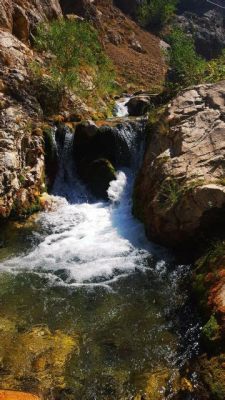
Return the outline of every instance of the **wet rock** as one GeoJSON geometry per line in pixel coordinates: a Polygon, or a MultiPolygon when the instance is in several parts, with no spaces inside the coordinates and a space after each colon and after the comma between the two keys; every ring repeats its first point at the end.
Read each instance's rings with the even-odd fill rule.
{"type": "Polygon", "coordinates": [[[98,128],[96,124],[91,120],[87,120],[89,121],[85,121],[77,125],[76,130],[76,134],[78,142],[79,141],[85,140],[86,141],[91,138],[95,136],[97,132],[98,128]]]}
{"type": "Polygon", "coordinates": [[[187,376],[181,376],[178,370],[161,367],[163,368],[150,372],[152,373],[146,373],[138,377],[138,380],[134,383],[136,383],[137,387],[142,387],[138,394],[134,396],[134,400],[161,400],[166,398],[170,398],[175,400],[182,399],[188,399],[190,395],[194,392],[194,388],[192,383],[187,376]]]}
{"type": "Polygon", "coordinates": [[[104,122],[98,127],[96,124],[89,122],[78,124],[76,128],[74,140],[74,158],[79,170],[79,165],[81,161],[85,160],[89,162],[102,158],[109,160],[116,168],[119,166],[129,166],[131,161],[131,155],[132,149],[129,148],[129,136],[132,142],[133,129],[141,130],[141,125],[135,123],[119,123],[117,120],[116,123],[104,122]]]}
{"type": "Polygon", "coordinates": [[[108,199],[107,191],[109,187],[110,182],[116,179],[116,173],[114,168],[110,162],[106,159],[98,159],[91,162],[86,165],[86,162],[83,163],[80,168],[80,175],[91,191],[97,198],[108,199]]]}
{"type": "Polygon", "coordinates": [[[196,369],[200,380],[203,384],[205,388],[205,395],[204,399],[208,399],[223,400],[225,397],[225,370],[224,366],[225,360],[225,354],[220,354],[219,356],[209,357],[209,358],[205,355],[204,355],[198,359],[198,364],[196,365],[196,369]]]}
{"type": "Polygon", "coordinates": [[[129,100],[127,104],[126,104],[128,108],[128,112],[130,116],[141,116],[145,114],[148,110],[150,105],[150,97],[145,95],[140,95],[133,97],[129,100]]]}
{"type": "Polygon", "coordinates": [[[146,400],[161,400],[165,395],[166,391],[166,387],[168,383],[170,376],[170,371],[167,369],[161,369],[163,370],[156,371],[151,374],[146,374],[141,377],[141,380],[145,379],[145,386],[143,389],[143,394],[139,394],[135,396],[135,400],[142,400],[143,398],[146,400]]]}
{"type": "Polygon", "coordinates": [[[223,184],[224,170],[224,143],[225,125],[223,116],[225,109],[225,82],[211,85],[201,85],[181,92],[165,109],[151,114],[149,129],[149,145],[145,156],[144,163],[137,180],[134,199],[134,211],[144,222],[148,236],[167,245],[177,246],[188,241],[194,242],[200,232],[209,235],[216,231],[225,220],[225,188],[223,184]]]}
{"type": "Polygon", "coordinates": [[[3,368],[4,374],[0,375],[0,385],[6,389],[26,390],[28,388],[35,393],[47,394],[48,392],[56,387],[64,387],[65,371],[66,363],[72,351],[79,352],[78,340],[76,335],[69,336],[60,331],[51,332],[45,325],[41,325],[33,327],[29,330],[18,330],[17,322],[13,321],[0,319],[0,337],[1,341],[0,350],[0,356],[3,361],[3,368]]]}

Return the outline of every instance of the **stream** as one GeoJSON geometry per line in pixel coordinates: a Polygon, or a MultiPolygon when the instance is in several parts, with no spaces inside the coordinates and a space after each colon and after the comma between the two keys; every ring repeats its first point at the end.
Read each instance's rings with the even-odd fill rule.
{"type": "MultiPolygon", "coordinates": [[[[40,213],[23,222],[12,222],[0,231],[0,388],[26,390],[42,395],[44,399],[115,400],[143,400],[172,399],[176,392],[175,387],[180,378],[179,372],[198,351],[198,326],[191,309],[186,288],[190,272],[190,266],[177,264],[174,256],[164,249],[149,242],[146,238],[142,224],[132,216],[132,193],[134,181],[143,154],[143,142],[138,139],[140,132],[130,131],[127,135],[121,127],[121,132],[132,156],[131,166],[118,168],[116,180],[111,182],[108,192],[110,202],[95,200],[76,176],[71,150],[72,134],[68,131],[63,148],[59,149],[60,163],[53,191],[55,205],[52,211],[40,213]]],[[[119,107],[118,116],[125,117],[126,110],[123,102],[119,107]]],[[[197,376],[193,374],[188,378],[194,387],[197,376]]],[[[181,399],[195,399],[193,394],[184,395],[181,399]]]]}

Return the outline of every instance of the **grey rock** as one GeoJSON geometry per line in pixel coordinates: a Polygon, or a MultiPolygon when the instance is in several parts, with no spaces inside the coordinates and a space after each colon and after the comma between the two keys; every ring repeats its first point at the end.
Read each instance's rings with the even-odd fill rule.
{"type": "Polygon", "coordinates": [[[137,179],[135,191],[135,213],[144,222],[148,236],[161,243],[168,245],[177,246],[185,242],[197,240],[199,234],[210,234],[218,228],[221,223],[225,224],[225,123],[224,119],[225,111],[225,81],[210,85],[200,85],[183,91],[157,116],[158,122],[150,126],[149,143],[142,168],[137,179]]]}

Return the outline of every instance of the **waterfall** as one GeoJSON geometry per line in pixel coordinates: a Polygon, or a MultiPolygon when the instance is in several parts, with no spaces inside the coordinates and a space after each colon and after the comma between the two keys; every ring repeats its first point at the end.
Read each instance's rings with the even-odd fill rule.
{"type": "MultiPolygon", "coordinates": [[[[44,326],[43,331],[56,332],[63,338],[62,332],[68,334],[79,344],[79,351],[72,351],[66,361],[66,370],[58,373],[56,382],[65,382],[65,394],[78,399],[105,399],[109,395],[114,399],[142,397],[151,373],[169,371],[171,385],[173,389],[173,375],[177,380],[179,368],[184,366],[197,350],[196,331],[191,319],[193,313],[186,309],[184,331],[179,330],[174,316],[186,303],[187,298],[181,281],[189,272],[188,267],[175,264],[167,251],[151,243],[146,239],[143,225],[132,216],[132,194],[135,176],[143,155],[144,139],[144,122],[139,120],[127,120],[122,123],[117,121],[113,126],[100,128],[96,143],[113,158],[117,171],[116,179],[110,182],[108,190],[109,201],[98,201],[92,197],[85,186],[80,182],[76,168],[76,135],[67,128],[55,130],[53,141],[57,146],[58,170],[53,189],[56,206],[52,211],[39,213],[37,219],[25,222],[24,229],[20,223],[17,236],[10,234],[10,240],[17,241],[9,258],[5,257],[0,262],[0,301],[4,318],[1,327],[15,326],[15,320],[20,322],[18,332],[8,335],[14,339],[9,352],[16,361],[18,356],[17,335],[25,347],[24,358],[27,369],[23,376],[18,370],[18,379],[12,380],[20,387],[20,382],[33,390],[39,381],[37,377],[37,363],[26,363],[26,357],[36,361],[30,341],[26,347],[24,332],[33,332],[33,327],[44,326]],[[182,336],[185,346],[180,346],[182,336]],[[143,388],[137,383],[143,381],[143,388]]],[[[51,383],[51,393],[55,394],[50,364],[39,371],[51,383]]],[[[8,388],[11,371],[5,368],[0,380],[4,388],[4,378],[8,388]]],[[[160,393],[165,394],[164,381],[160,393]]],[[[171,399],[170,392],[164,399],[171,399]]]]}
{"type": "Polygon", "coordinates": [[[65,127],[63,128],[65,129],[54,132],[54,139],[57,144],[57,151],[59,160],[59,164],[58,173],[55,180],[52,192],[53,195],[62,197],[69,201],[73,203],[79,202],[86,201],[88,197],[87,191],[78,178],[76,171],[75,162],[73,156],[73,149],[74,133],[69,128],[65,127]]]}
{"type": "Polygon", "coordinates": [[[144,146],[145,138],[145,121],[141,120],[140,121],[130,122],[125,122],[118,125],[115,129],[115,135],[117,146],[116,144],[117,163],[119,166],[124,165],[129,166],[135,173],[140,165],[143,155],[144,146]]]}
{"type": "Polygon", "coordinates": [[[128,111],[128,107],[126,105],[130,98],[131,97],[125,97],[121,99],[120,99],[116,102],[114,111],[116,116],[117,117],[121,118],[126,117],[129,115],[128,111]]]}
{"type": "MultiPolygon", "coordinates": [[[[113,155],[113,160],[118,169],[125,168],[134,174],[139,166],[143,155],[144,142],[145,138],[145,122],[140,120],[141,121],[124,121],[124,123],[119,123],[114,126],[104,126],[99,129],[99,132],[96,136],[96,143],[94,146],[102,147],[103,151],[109,152],[104,148],[110,147],[110,151],[113,155]]],[[[58,171],[54,184],[52,192],[55,196],[59,196],[64,198],[71,203],[89,202],[93,201],[93,197],[79,179],[76,168],[76,153],[74,150],[74,133],[69,128],[65,127],[53,132],[54,137],[54,141],[57,145],[58,163],[59,164],[58,171]]],[[[119,172],[117,176],[121,176],[119,172]]],[[[92,142],[90,147],[93,147],[92,142]]]]}
{"type": "Polygon", "coordinates": [[[67,127],[61,131],[55,132],[59,161],[59,168],[52,192],[59,200],[59,205],[56,211],[41,214],[38,221],[43,227],[43,232],[48,231],[48,236],[44,236],[40,244],[32,251],[18,258],[6,262],[7,268],[17,269],[17,265],[26,270],[34,270],[41,274],[47,274],[56,283],[73,285],[86,284],[106,284],[125,275],[138,268],[144,269],[145,259],[149,257],[149,250],[155,248],[146,240],[143,226],[132,217],[132,193],[135,174],[142,151],[144,136],[144,126],[142,121],[121,123],[110,129],[115,138],[115,148],[117,164],[126,164],[118,169],[116,180],[111,182],[108,191],[110,202],[96,202],[90,195],[85,187],[79,180],[76,171],[73,148],[74,134],[67,127]],[[58,270],[64,271],[63,280],[58,277],[58,270]]]}

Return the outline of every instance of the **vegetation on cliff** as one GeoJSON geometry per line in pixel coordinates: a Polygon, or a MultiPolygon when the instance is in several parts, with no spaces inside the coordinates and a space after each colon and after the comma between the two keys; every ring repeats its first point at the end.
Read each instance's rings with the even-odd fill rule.
{"type": "Polygon", "coordinates": [[[225,51],[218,58],[208,61],[199,55],[196,50],[193,38],[185,34],[181,29],[175,28],[167,37],[170,47],[168,54],[168,60],[171,70],[169,76],[169,80],[175,88],[181,88],[196,84],[205,83],[212,83],[217,82],[225,78],[225,51]]]}
{"type": "Polygon", "coordinates": [[[144,0],[139,6],[137,11],[138,19],[141,25],[145,27],[150,26],[153,28],[159,29],[163,27],[167,23],[170,21],[176,10],[176,6],[179,0],[144,0]]]}
{"type": "Polygon", "coordinates": [[[93,92],[95,98],[101,98],[111,93],[115,90],[115,75],[114,68],[112,63],[105,53],[99,41],[97,32],[89,22],[77,20],[56,20],[50,23],[39,25],[34,39],[37,50],[46,54],[44,66],[36,62],[32,66],[32,70],[40,88],[44,86],[50,93],[52,92],[56,107],[61,98],[65,88],[72,90],[82,98],[89,98],[93,97],[93,92]]]}

